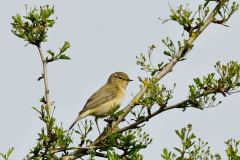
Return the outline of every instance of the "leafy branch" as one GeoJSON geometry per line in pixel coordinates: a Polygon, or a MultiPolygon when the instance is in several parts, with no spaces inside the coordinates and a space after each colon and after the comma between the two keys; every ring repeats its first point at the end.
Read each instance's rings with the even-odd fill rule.
{"type": "MultiPolygon", "coordinates": [[[[151,60],[150,63],[145,65],[146,60],[142,54],[140,58],[139,57],[137,62],[142,68],[148,72],[153,72],[151,77],[149,81],[148,80],[144,81],[144,84],[142,88],[126,107],[122,110],[122,114],[118,116],[117,120],[113,121],[107,130],[111,132],[104,132],[91,144],[88,146],[102,146],[104,141],[110,136],[115,133],[128,130],[134,128],[139,124],[150,119],[152,117],[164,111],[175,108],[183,108],[190,105],[195,107],[197,106],[193,100],[193,99],[200,103],[202,97],[207,97],[211,94],[215,94],[220,92],[223,93],[222,91],[218,90],[208,90],[208,91],[193,97],[193,96],[188,99],[174,105],[164,107],[160,107],[160,109],[153,113],[126,127],[121,129],[116,129],[119,123],[121,123],[128,114],[133,110],[135,106],[137,106],[146,93],[151,83],[148,82],[157,82],[165,76],[172,71],[173,67],[180,61],[184,60],[185,56],[193,47],[193,43],[206,28],[209,24],[213,23],[222,7],[226,6],[228,0],[224,0],[220,1],[216,1],[216,5],[214,9],[210,12],[205,10],[205,8],[201,7],[200,11],[198,9],[199,14],[202,16],[200,19],[194,19],[194,16],[189,16],[191,15],[190,11],[184,9],[180,6],[176,11],[172,10],[172,15],[171,13],[170,19],[177,22],[184,27],[184,28],[189,34],[189,38],[183,40],[183,44],[179,43],[178,49],[174,48],[171,40],[164,41],[165,45],[169,48],[171,54],[164,52],[170,58],[169,62],[163,65],[164,67],[160,69],[155,69],[151,64],[151,60]],[[196,22],[196,26],[192,26],[192,22],[196,22]],[[203,10],[205,15],[200,14],[203,10]],[[185,19],[181,18],[185,16],[185,19]]],[[[62,159],[69,159],[69,160],[78,158],[82,156],[81,152],[82,151],[78,150],[68,154],[68,156],[62,157],[62,159]]],[[[225,88],[224,92],[228,92],[230,88],[225,88]]],[[[150,49],[154,50],[154,47],[150,47],[150,49]]]]}
{"type": "Polygon", "coordinates": [[[72,133],[70,133],[63,129],[63,127],[56,125],[56,121],[53,115],[54,108],[53,107],[53,103],[50,99],[50,94],[48,78],[48,63],[54,61],[61,59],[66,60],[71,59],[63,53],[70,47],[70,42],[65,42],[56,56],[53,51],[48,50],[48,54],[52,56],[50,59],[45,54],[42,48],[42,43],[47,41],[47,31],[54,26],[55,22],[57,18],[52,18],[54,13],[54,7],[50,7],[46,5],[39,8],[28,9],[26,6],[27,11],[26,16],[21,16],[18,14],[12,17],[13,20],[12,25],[12,30],[13,34],[20,38],[37,47],[40,57],[42,63],[43,71],[42,76],[37,79],[39,80],[44,79],[44,85],[45,91],[44,96],[40,99],[41,105],[40,109],[34,106],[34,110],[39,113],[39,118],[45,123],[45,127],[41,129],[38,135],[38,140],[36,146],[30,150],[29,154],[24,159],[40,159],[38,158],[47,159],[56,159],[57,156],[51,153],[55,149],[60,147],[63,148],[63,155],[68,153],[66,151],[69,145],[72,141],[71,137],[72,133]]]}
{"type": "MultiPolygon", "coordinates": [[[[151,74],[150,78],[139,78],[141,83],[139,92],[124,109],[117,112],[113,112],[104,131],[93,141],[88,137],[92,129],[92,121],[86,121],[79,126],[79,130],[69,131],[65,130],[61,125],[57,125],[54,116],[54,108],[53,103],[50,98],[50,93],[48,81],[48,63],[60,60],[70,60],[70,57],[65,54],[70,47],[70,43],[66,41],[57,53],[49,49],[45,53],[42,48],[42,44],[47,41],[47,31],[53,27],[57,18],[53,17],[54,11],[54,7],[44,6],[27,10],[26,16],[17,15],[12,17],[12,30],[13,34],[27,42],[37,47],[41,60],[43,68],[43,73],[37,80],[43,79],[45,91],[40,101],[41,107],[34,107],[34,109],[39,115],[40,119],[45,125],[38,134],[37,144],[24,159],[54,159],[71,160],[87,156],[92,160],[96,156],[107,158],[112,160],[131,159],[142,160],[143,158],[139,151],[147,147],[152,141],[148,134],[141,129],[144,123],[153,117],[165,111],[178,108],[184,110],[190,107],[196,108],[201,110],[209,107],[213,107],[221,103],[216,101],[216,95],[220,94],[224,96],[239,92],[240,80],[240,65],[236,62],[232,61],[223,66],[219,61],[215,66],[217,73],[211,73],[201,78],[194,78],[194,84],[189,86],[189,94],[186,99],[174,104],[170,104],[176,84],[174,84],[172,89],[168,89],[165,85],[160,85],[159,81],[168,74],[173,71],[174,66],[179,62],[185,60],[187,55],[193,47],[193,43],[210,24],[219,24],[224,25],[238,8],[238,4],[234,2],[230,5],[228,0],[205,0],[204,4],[199,6],[195,12],[181,5],[176,8],[170,8],[171,14],[167,21],[173,21],[178,23],[188,35],[187,38],[177,42],[177,47],[170,38],[163,39],[162,42],[167,49],[162,53],[168,58],[168,62],[161,62],[156,65],[152,63],[151,58],[156,47],[155,45],[149,45],[148,50],[147,59],[143,53],[137,59],[137,64],[143,70],[151,74]],[[125,119],[131,112],[135,119],[122,127],[117,126],[122,122],[126,122],[125,119]],[[80,137],[78,146],[70,146],[73,141],[72,136],[75,132],[80,137]],[[215,2],[215,7],[211,10],[208,3],[215,2]],[[140,110],[135,106],[141,106],[140,110]],[[153,106],[157,106],[156,110],[153,106]]],[[[201,155],[208,157],[212,157],[208,148],[206,150],[207,143],[199,140],[197,145],[192,141],[197,137],[190,132],[192,131],[190,124],[188,127],[176,132],[182,142],[182,148],[175,148],[178,154],[164,150],[162,157],[169,160],[178,156],[179,160],[186,157],[190,158],[194,157],[197,158],[201,155]]],[[[228,146],[227,153],[231,153],[233,159],[239,156],[237,149],[239,142],[230,140],[226,142],[228,146]]],[[[1,154],[2,157],[8,158],[11,153],[1,154]]]]}
{"type": "Polygon", "coordinates": [[[193,132],[192,134],[192,125],[188,123],[187,127],[185,127],[180,130],[176,130],[175,132],[181,142],[181,147],[174,147],[174,151],[173,152],[169,151],[165,148],[164,148],[161,156],[163,159],[164,160],[183,160],[185,159],[200,160],[204,159],[209,160],[221,160],[221,156],[218,154],[212,154],[210,151],[210,147],[208,146],[208,142],[205,142],[199,138],[196,138],[196,136],[193,132]]]}
{"type": "Polygon", "coordinates": [[[168,100],[172,99],[172,90],[166,92],[166,90],[158,90],[161,88],[155,84],[150,84],[159,89],[150,89],[151,91],[159,93],[158,94],[154,93],[150,93],[150,95],[146,96],[147,94],[143,97],[139,104],[149,108],[156,104],[159,105],[159,109],[152,113],[150,113],[146,116],[143,115],[135,122],[124,127],[118,130],[120,132],[127,131],[125,130],[136,128],[141,124],[147,121],[151,118],[167,110],[179,108],[185,110],[190,107],[196,108],[201,110],[205,108],[214,107],[222,102],[216,102],[216,95],[219,94],[226,95],[238,92],[240,87],[240,65],[236,62],[232,61],[223,66],[220,62],[216,63],[215,67],[218,77],[215,78],[215,73],[208,74],[208,75],[203,77],[202,79],[198,78],[194,79],[195,84],[189,86],[189,96],[187,99],[172,105],[167,105],[168,100]],[[164,97],[167,99],[163,100],[163,98],[164,97]]]}
{"type": "MultiPolygon", "coordinates": [[[[154,81],[158,81],[161,79],[167,74],[172,71],[172,69],[179,60],[179,59],[183,58],[188,51],[191,47],[193,43],[203,30],[212,22],[218,11],[223,5],[222,3],[218,3],[206,20],[205,20],[203,25],[199,27],[199,28],[196,33],[195,36],[191,36],[188,40],[185,40],[185,42],[184,46],[180,47],[178,52],[165,67],[165,68],[157,73],[152,79],[156,80],[154,81]]],[[[120,115],[117,121],[113,122],[111,128],[115,128],[125,117],[134,107],[137,101],[138,102],[143,97],[147,90],[148,86],[148,84],[146,84],[141,90],[133,99],[123,110],[124,114],[120,115]]],[[[100,142],[98,141],[96,141],[96,142],[92,144],[96,144],[100,142]]],[[[104,137],[100,136],[103,138],[104,138],[108,136],[105,135],[104,137]]]]}
{"type": "MultiPolygon", "coordinates": [[[[197,138],[195,134],[193,133],[192,132],[192,126],[193,125],[189,124],[188,125],[180,130],[176,130],[175,132],[181,142],[181,147],[174,147],[174,151],[169,151],[168,149],[164,148],[161,156],[164,160],[186,160],[184,159],[193,160],[203,160],[201,159],[208,160],[222,160],[221,156],[218,154],[212,154],[210,148],[208,144],[209,143],[204,141],[200,138],[197,138]]],[[[227,146],[226,150],[227,159],[230,160],[239,160],[240,158],[239,148],[240,140],[228,139],[225,143],[227,146]]]]}

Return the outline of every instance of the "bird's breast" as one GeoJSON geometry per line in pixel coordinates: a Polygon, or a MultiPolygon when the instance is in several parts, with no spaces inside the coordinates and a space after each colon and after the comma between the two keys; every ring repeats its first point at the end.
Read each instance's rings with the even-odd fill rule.
{"type": "Polygon", "coordinates": [[[114,111],[116,107],[120,106],[124,99],[124,92],[120,91],[123,92],[119,94],[111,100],[108,101],[103,104],[102,104],[97,107],[96,108],[94,111],[93,115],[101,117],[103,117],[107,116],[114,111]]]}

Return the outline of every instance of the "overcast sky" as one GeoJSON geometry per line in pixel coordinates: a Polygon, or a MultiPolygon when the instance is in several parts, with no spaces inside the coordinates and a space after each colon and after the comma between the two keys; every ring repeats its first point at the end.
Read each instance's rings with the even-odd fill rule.
{"type": "MultiPolygon", "coordinates": [[[[190,8],[196,7],[200,0],[189,1],[159,0],[88,0],[69,1],[23,0],[12,0],[0,5],[0,17],[1,23],[0,32],[1,56],[0,71],[1,75],[0,82],[0,96],[1,100],[0,125],[1,129],[0,136],[0,152],[5,152],[12,146],[16,147],[11,159],[22,159],[36,142],[37,133],[43,125],[32,107],[41,105],[38,101],[43,94],[43,82],[38,82],[37,79],[42,71],[40,59],[36,47],[29,45],[25,47],[26,42],[14,36],[11,32],[11,17],[17,13],[25,14],[25,4],[32,6],[37,6],[45,4],[54,4],[58,19],[53,29],[49,30],[49,41],[43,45],[45,50],[50,49],[57,51],[66,39],[71,43],[71,48],[67,51],[72,61],[54,63],[49,65],[49,82],[51,97],[55,102],[55,116],[59,125],[62,121],[64,127],[68,128],[91,94],[104,84],[111,73],[117,71],[124,71],[135,81],[130,83],[127,89],[127,95],[122,108],[131,100],[132,94],[136,94],[139,89],[139,83],[136,76],[147,76],[136,64],[136,56],[147,51],[147,47],[152,44],[157,45],[154,62],[159,62],[165,57],[161,55],[164,48],[160,41],[169,35],[175,42],[181,38],[182,30],[176,23],[171,22],[163,25],[158,17],[167,18],[169,14],[169,4],[176,7],[178,3],[190,2],[190,8]]],[[[225,98],[219,97],[223,102],[220,106],[203,111],[188,109],[184,112],[177,110],[168,111],[150,120],[144,128],[153,139],[153,143],[146,149],[142,151],[145,159],[159,160],[163,148],[170,148],[181,145],[173,130],[182,128],[189,123],[193,123],[193,130],[196,135],[209,142],[213,152],[223,154],[225,147],[224,141],[230,138],[240,138],[239,116],[240,110],[239,105],[240,93],[225,98]]],[[[173,103],[187,98],[188,92],[188,85],[193,83],[192,79],[214,71],[214,64],[219,60],[224,63],[234,59],[240,62],[239,41],[240,15],[238,11],[228,23],[228,28],[215,25],[210,26],[197,40],[194,48],[188,56],[187,60],[176,65],[173,71],[159,83],[172,87],[175,81],[177,84],[173,103]]],[[[100,127],[103,128],[105,123],[100,120],[100,127]]],[[[94,128],[96,135],[98,129],[94,128]]]]}

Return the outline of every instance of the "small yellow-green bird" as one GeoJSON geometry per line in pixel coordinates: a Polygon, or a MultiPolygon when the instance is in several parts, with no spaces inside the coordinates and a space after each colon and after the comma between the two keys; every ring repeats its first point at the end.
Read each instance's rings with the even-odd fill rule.
{"type": "Polygon", "coordinates": [[[112,73],[108,79],[107,83],[104,85],[91,96],[87,101],[84,107],[79,113],[78,117],[76,119],[71,125],[69,128],[69,130],[80,120],[86,117],[87,116],[95,116],[95,120],[99,133],[100,133],[99,127],[97,122],[98,118],[102,118],[107,116],[116,108],[114,107],[120,106],[123,101],[127,85],[128,85],[129,81],[132,81],[126,73],[122,72],[114,72],[116,73],[112,73]]]}

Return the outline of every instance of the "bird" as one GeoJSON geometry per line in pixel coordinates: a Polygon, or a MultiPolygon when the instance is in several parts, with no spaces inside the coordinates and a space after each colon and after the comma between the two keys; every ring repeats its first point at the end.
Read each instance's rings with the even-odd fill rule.
{"type": "Polygon", "coordinates": [[[93,94],[90,97],[87,101],[83,108],[79,113],[78,116],[70,126],[69,129],[70,131],[78,121],[88,116],[95,116],[95,122],[97,126],[99,134],[100,132],[98,125],[98,118],[102,118],[106,117],[111,114],[113,110],[114,110],[119,106],[120,106],[124,99],[126,88],[129,82],[132,81],[126,73],[122,72],[113,72],[109,77],[106,83],[99,89],[93,94]]]}

